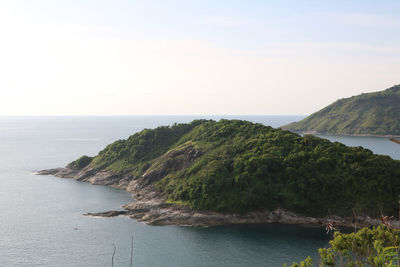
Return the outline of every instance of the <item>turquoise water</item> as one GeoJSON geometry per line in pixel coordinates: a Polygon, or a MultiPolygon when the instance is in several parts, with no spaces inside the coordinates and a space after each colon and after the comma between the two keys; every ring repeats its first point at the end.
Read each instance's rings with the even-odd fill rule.
{"type": "MultiPolygon", "coordinates": [[[[135,117],[0,117],[0,185],[0,266],[110,266],[114,243],[117,248],[114,266],[129,266],[131,236],[134,240],[134,266],[280,266],[284,263],[301,260],[308,255],[316,255],[316,249],[327,244],[328,238],[323,229],[271,224],[202,228],[170,226],[148,226],[126,217],[108,218],[94,218],[82,216],[83,213],[117,209],[123,204],[132,200],[127,192],[103,186],[97,186],[68,179],[34,175],[31,173],[42,169],[64,166],[69,162],[84,154],[95,155],[101,149],[114,140],[127,137],[131,134],[142,129],[171,124],[175,122],[188,122],[196,118],[206,118],[195,116],[137,116],[135,117]]],[[[400,158],[397,147],[386,139],[380,138],[363,138],[349,137],[340,141],[353,145],[363,145],[384,154],[390,155],[395,158],[400,158]]],[[[223,116],[227,118],[238,118],[266,124],[276,127],[303,118],[300,116],[223,116]]],[[[206,117],[217,119],[221,117],[206,117]]]]}

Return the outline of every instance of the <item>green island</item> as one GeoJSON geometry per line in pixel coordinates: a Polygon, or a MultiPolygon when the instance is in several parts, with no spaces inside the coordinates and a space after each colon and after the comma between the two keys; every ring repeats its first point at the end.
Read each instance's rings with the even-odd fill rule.
{"type": "Polygon", "coordinates": [[[302,136],[288,131],[246,121],[234,120],[196,120],[190,123],[147,129],[134,134],[125,140],[119,140],[109,145],[94,158],[84,157],[68,165],[85,169],[87,173],[110,172],[114,177],[126,177],[130,181],[141,181],[147,185],[151,184],[167,202],[197,210],[243,213],[266,209],[273,210],[279,208],[313,217],[330,215],[349,216],[356,214],[366,214],[370,216],[379,216],[381,212],[388,214],[397,214],[400,191],[400,161],[394,160],[388,156],[378,155],[363,147],[349,147],[340,143],[309,135],[302,136]]]}
{"type": "Polygon", "coordinates": [[[294,122],[281,128],[300,133],[312,133],[338,135],[360,135],[383,136],[400,136],[400,85],[397,85],[383,91],[372,93],[363,94],[338,100],[332,104],[298,122],[294,122]]]}

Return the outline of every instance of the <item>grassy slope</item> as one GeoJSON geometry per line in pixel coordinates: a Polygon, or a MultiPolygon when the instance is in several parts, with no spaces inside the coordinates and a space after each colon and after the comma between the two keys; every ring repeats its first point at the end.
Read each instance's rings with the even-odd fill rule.
{"type": "Polygon", "coordinates": [[[316,216],[330,214],[348,215],[353,211],[379,214],[381,209],[388,214],[396,213],[398,197],[400,193],[400,162],[385,156],[375,155],[370,151],[361,147],[353,148],[312,136],[303,137],[290,132],[244,121],[232,120],[222,120],[218,122],[212,121],[195,121],[189,124],[181,124],[170,127],[162,127],[152,130],[144,130],[131,136],[126,140],[119,140],[108,146],[90,163],[92,167],[109,170],[119,173],[130,173],[134,175],[140,175],[150,168],[155,168],[152,164],[168,151],[180,149],[190,146],[201,151],[201,155],[189,168],[169,173],[157,183],[157,187],[170,201],[198,209],[209,210],[243,212],[262,209],[280,207],[305,214],[316,216]]]}
{"type": "Polygon", "coordinates": [[[380,135],[400,135],[400,84],[381,92],[379,92],[359,95],[344,99],[339,100],[319,111],[298,122],[292,123],[283,127],[283,129],[298,132],[304,132],[315,131],[320,133],[339,134],[380,135]]]}

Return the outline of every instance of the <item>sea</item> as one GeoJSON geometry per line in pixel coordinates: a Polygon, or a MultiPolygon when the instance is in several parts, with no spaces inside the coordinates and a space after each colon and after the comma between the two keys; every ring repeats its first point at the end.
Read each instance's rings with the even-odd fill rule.
{"type": "MultiPolygon", "coordinates": [[[[326,234],[323,227],[304,227],[289,225],[273,224],[224,226],[204,228],[176,226],[150,226],[128,217],[103,218],[87,217],[83,213],[122,209],[121,205],[132,201],[132,196],[127,192],[104,186],[100,186],[52,176],[35,175],[35,171],[64,166],[82,155],[94,156],[108,144],[118,139],[124,139],[136,132],[146,128],[189,122],[195,119],[241,119],[277,127],[299,120],[306,116],[104,116],[78,117],[0,117],[0,266],[113,266],[130,266],[132,261],[132,266],[277,266],[302,260],[309,255],[316,258],[318,248],[327,246],[331,236],[326,234]]],[[[400,159],[400,145],[390,142],[387,138],[371,137],[350,137],[322,136],[333,141],[338,141],[351,146],[363,146],[377,153],[387,155],[395,159],[400,159]]]]}

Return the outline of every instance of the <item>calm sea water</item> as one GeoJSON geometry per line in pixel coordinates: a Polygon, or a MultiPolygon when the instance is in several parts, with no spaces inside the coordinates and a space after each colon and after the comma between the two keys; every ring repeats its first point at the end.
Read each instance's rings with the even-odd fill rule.
{"type": "MultiPolygon", "coordinates": [[[[198,118],[209,118],[218,119],[222,116],[129,116],[130,117],[0,117],[0,266],[110,266],[114,243],[117,248],[115,256],[114,266],[129,266],[131,236],[134,241],[134,266],[276,266],[304,259],[308,255],[316,255],[316,248],[327,245],[328,239],[322,228],[306,228],[275,224],[201,228],[170,226],[148,226],[126,217],[108,218],[94,218],[82,216],[82,213],[116,209],[131,200],[131,196],[127,192],[103,186],[97,186],[68,179],[34,175],[33,171],[62,166],[82,155],[95,155],[108,144],[117,139],[126,138],[133,133],[142,129],[171,124],[175,122],[188,122],[198,118]]],[[[400,159],[400,147],[384,138],[328,137],[329,139],[340,141],[350,145],[362,145],[374,151],[400,159]]],[[[244,119],[277,127],[302,118],[302,116],[223,116],[229,119],[233,118],[244,119]]]]}

